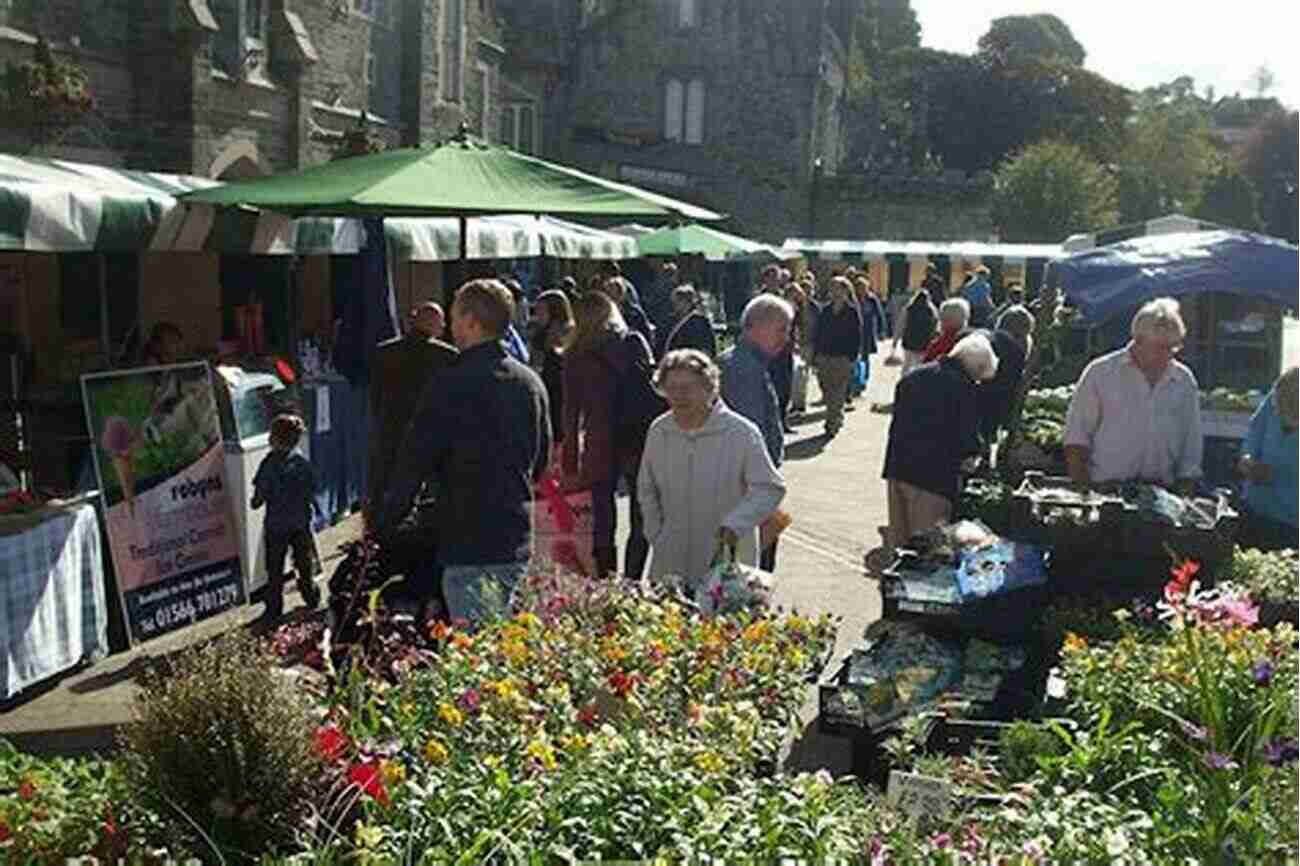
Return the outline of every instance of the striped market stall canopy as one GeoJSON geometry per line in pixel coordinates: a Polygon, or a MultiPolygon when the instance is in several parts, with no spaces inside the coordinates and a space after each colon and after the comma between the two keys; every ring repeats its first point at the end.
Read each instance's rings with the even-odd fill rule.
{"type": "Polygon", "coordinates": [[[1092,233],[1084,233],[1072,235],[1063,242],[1062,246],[1067,253],[1071,253],[1130,240],[1141,236],[1201,231],[1232,230],[1228,227],[1178,214],[1171,214],[1142,222],[1118,226],[1092,233]]]}
{"type": "MultiPolygon", "coordinates": [[[[363,236],[360,221],[340,218],[290,218],[270,212],[177,203],[177,194],[218,186],[218,182],[199,177],[111,168],[89,164],[0,154],[0,250],[37,252],[206,251],[233,254],[356,254],[363,236]]],[[[525,258],[543,255],[567,259],[618,259],[638,256],[634,239],[548,217],[498,216],[469,219],[468,258],[525,258]]],[[[386,233],[399,261],[445,261],[459,258],[459,228],[455,218],[399,218],[385,221],[386,233]]]]}
{"type": "Polygon", "coordinates": [[[1066,254],[1060,244],[1025,244],[970,242],[940,242],[867,240],[814,240],[790,238],[784,242],[784,249],[801,253],[811,259],[854,262],[862,262],[890,257],[925,258],[940,256],[952,259],[980,260],[987,258],[1000,258],[1006,261],[1053,260],[1066,254]]]}

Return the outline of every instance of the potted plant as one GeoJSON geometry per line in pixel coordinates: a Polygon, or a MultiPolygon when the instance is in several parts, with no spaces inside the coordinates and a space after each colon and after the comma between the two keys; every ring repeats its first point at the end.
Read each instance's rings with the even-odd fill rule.
{"type": "Polygon", "coordinates": [[[29,129],[33,145],[45,142],[54,130],[69,126],[95,107],[86,72],[78,65],[56,58],[47,42],[40,37],[35,46],[33,59],[19,64],[7,64],[0,87],[0,98],[6,113],[16,125],[29,129]]]}

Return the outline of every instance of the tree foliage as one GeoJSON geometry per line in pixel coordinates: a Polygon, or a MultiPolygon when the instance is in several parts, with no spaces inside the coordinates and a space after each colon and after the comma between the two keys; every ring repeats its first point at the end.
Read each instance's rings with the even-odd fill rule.
{"type": "Polygon", "coordinates": [[[1219,171],[1208,180],[1196,217],[1230,227],[1259,232],[1262,227],[1257,205],[1257,196],[1253,183],[1234,165],[1229,163],[1222,166],[1219,171]]]}
{"type": "Polygon", "coordinates": [[[1260,213],[1266,233],[1297,242],[1297,210],[1298,162],[1300,151],[1300,112],[1278,111],[1264,118],[1254,127],[1239,153],[1243,173],[1250,179],[1259,195],[1260,213]]]}
{"type": "Polygon", "coordinates": [[[1114,223],[1117,215],[1115,181],[1100,164],[1076,145],[1059,141],[1045,141],[1030,146],[999,170],[992,204],[994,221],[1003,240],[1009,242],[1058,242],[1073,233],[1089,231],[1114,223]]]}
{"type": "Polygon", "coordinates": [[[1081,67],[1086,56],[1084,48],[1074,37],[1068,26],[1057,16],[1049,14],[1007,16],[995,19],[986,33],[979,38],[977,56],[986,63],[997,66],[1018,65],[1029,63],[1057,63],[1081,67]]]}
{"type": "Polygon", "coordinates": [[[1119,161],[1119,195],[1120,217],[1123,222],[1138,222],[1175,212],[1190,213],[1198,209],[1205,180],[1215,168],[1216,153],[1211,139],[1209,103],[1196,94],[1194,80],[1187,75],[1144,91],[1136,99],[1136,108],[1119,161]]]}

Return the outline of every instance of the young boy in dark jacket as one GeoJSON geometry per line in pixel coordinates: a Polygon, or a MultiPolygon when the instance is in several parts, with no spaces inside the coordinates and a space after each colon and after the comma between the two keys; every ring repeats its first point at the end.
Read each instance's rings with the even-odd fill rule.
{"type": "Polygon", "coordinates": [[[308,610],[314,610],[320,603],[320,592],[313,581],[314,549],[310,526],[315,479],[309,462],[294,450],[305,428],[303,421],[294,415],[281,415],[272,420],[269,436],[271,451],[259,466],[254,478],[254,494],[251,504],[252,509],[268,506],[264,526],[268,583],[265,592],[264,621],[276,621],[283,615],[283,592],[285,556],[292,548],[297,586],[308,610]]]}

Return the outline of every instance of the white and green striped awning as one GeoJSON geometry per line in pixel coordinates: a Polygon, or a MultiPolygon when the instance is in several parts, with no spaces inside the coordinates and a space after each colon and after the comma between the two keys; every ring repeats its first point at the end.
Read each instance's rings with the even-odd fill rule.
{"type": "MultiPolygon", "coordinates": [[[[209,251],[230,254],[356,254],[363,236],[359,221],[329,218],[290,219],[275,213],[178,205],[175,194],[215,186],[218,182],[198,177],[110,168],[91,164],[0,154],[0,250],[44,252],[119,251],[209,251]]],[[[468,219],[467,256],[472,259],[550,257],[570,259],[618,259],[638,256],[634,239],[555,219],[512,215],[468,219]]],[[[449,261],[460,257],[459,222],[454,218],[430,219],[398,218],[385,220],[387,235],[398,260],[449,261]]]]}
{"type": "Polygon", "coordinates": [[[1063,247],[1068,254],[1120,242],[1142,236],[1185,232],[1222,230],[1227,227],[1211,222],[1197,219],[1175,213],[1145,221],[1118,226],[1091,233],[1083,233],[1072,235],[1063,242],[1063,247]]]}
{"type": "Polygon", "coordinates": [[[810,258],[837,261],[861,262],[896,257],[919,259],[941,256],[953,259],[982,260],[988,258],[999,258],[1010,261],[1053,260],[1065,254],[1060,244],[1022,244],[967,241],[963,242],[864,240],[817,240],[790,238],[784,242],[784,249],[800,252],[810,258]]]}

